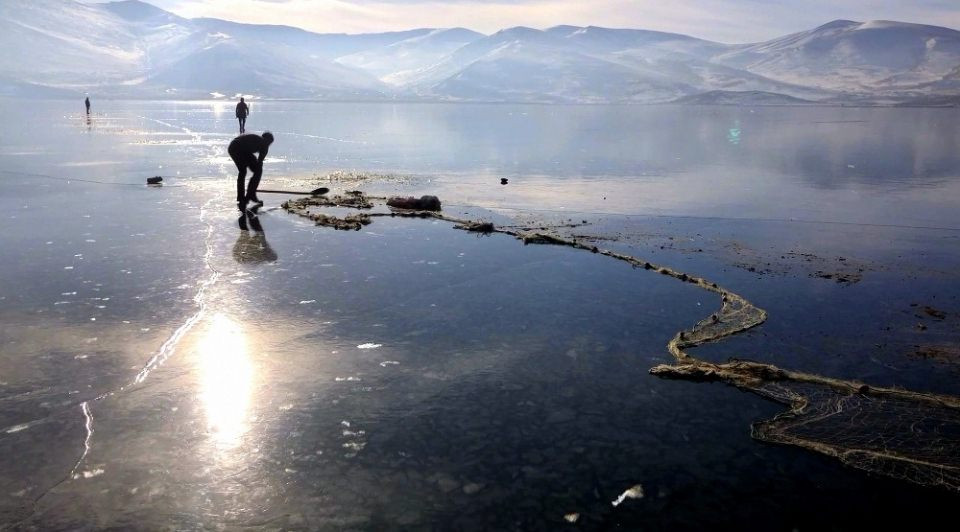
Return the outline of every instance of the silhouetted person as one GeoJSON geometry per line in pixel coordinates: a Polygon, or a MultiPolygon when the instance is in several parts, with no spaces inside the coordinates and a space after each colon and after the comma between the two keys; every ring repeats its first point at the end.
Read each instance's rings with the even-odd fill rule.
{"type": "Polygon", "coordinates": [[[244,98],[241,96],[240,101],[237,105],[235,114],[239,121],[240,131],[241,134],[245,133],[245,124],[246,118],[249,114],[249,106],[244,102],[244,98]]]}
{"type": "Polygon", "coordinates": [[[278,257],[266,240],[264,231],[256,215],[246,212],[240,215],[238,222],[241,232],[233,248],[233,257],[239,263],[259,263],[276,261],[278,257]],[[253,228],[253,234],[248,230],[253,228]]]}
{"type": "Polygon", "coordinates": [[[239,211],[245,211],[247,204],[251,202],[261,205],[264,203],[257,198],[257,190],[262,174],[263,162],[274,139],[270,132],[266,131],[262,135],[250,134],[243,134],[232,140],[228,148],[228,153],[236,165],[239,171],[237,182],[237,202],[239,211]],[[245,192],[244,187],[247,168],[253,169],[253,173],[245,192]]]}
{"type": "Polygon", "coordinates": [[[85,100],[86,113],[89,114],[90,114],[90,106],[91,106],[90,102],[89,97],[86,97],[85,100]]]}

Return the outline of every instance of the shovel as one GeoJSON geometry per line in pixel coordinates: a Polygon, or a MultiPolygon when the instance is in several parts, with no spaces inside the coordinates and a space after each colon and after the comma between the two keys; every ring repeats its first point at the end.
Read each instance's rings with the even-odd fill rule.
{"type": "Polygon", "coordinates": [[[266,193],[289,194],[300,195],[321,196],[329,192],[329,189],[325,187],[321,187],[308,192],[302,191],[276,190],[262,189],[257,189],[257,193],[266,193]]]}

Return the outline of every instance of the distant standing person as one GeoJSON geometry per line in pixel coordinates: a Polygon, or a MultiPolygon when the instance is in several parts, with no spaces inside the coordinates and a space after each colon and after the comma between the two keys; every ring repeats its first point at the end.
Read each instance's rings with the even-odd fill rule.
{"type": "Polygon", "coordinates": [[[237,206],[241,212],[245,211],[248,203],[264,204],[257,196],[257,190],[262,174],[263,162],[274,139],[273,134],[266,130],[262,135],[250,134],[242,134],[231,141],[227,151],[239,170],[237,181],[237,206]],[[244,186],[247,168],[253,169],[253,174],[245,190],[244,186]]]}
{"type": "Polygon", "coordinates": [[[236,116],[239,120],[240,132],[241,134],[245,133],[245,124],[246,118],[249,114],[249,106],[245,102],[243,97],[241,97],[239,102],[236,107],[236,116]]]}
{"type": "Polygon", "coordinates": [[[90,106],[91,106],[90,102],[89,97],[86,97],[85,100],[86,113],[89,114],[90,114],[90,106]]]}

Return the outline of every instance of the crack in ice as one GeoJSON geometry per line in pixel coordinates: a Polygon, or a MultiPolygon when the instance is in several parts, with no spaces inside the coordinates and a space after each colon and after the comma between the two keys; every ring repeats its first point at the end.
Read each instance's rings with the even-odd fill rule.
{"type": "MultiPolygon", "coordinates": [[[[179,342],[206,313],[206,290],[216,283],[222,274],[212,266],[213,248],[212,240],[214,229],[213,223],[208,223],[205,239],[205,250],[203,258],[205,268],[211,272],[210,276],[202,282],[192,301],[200,308],[177,328],[154,355],[144,365],[131,382],[116,389],[105,392],[93,398],[79,403],[84,420],[85,435],[82,453],[69,473],[37,496],[33,501],[33,511],[21,520],[12,525],[16,527],[26,522],[36,511],[37,504],[52,491],[68,480],[82,478],[89,478],[103,473],[102,469],[80,473],[80,469],[89,453],[94,432],[93,423],[94,419],[91,408],[91,403],[105,399],[144,381],[151,373],[165,362],[174,352],[179,342]]],[[[1,429],[6,435],[22,431],[49,420],[56,413],[64,411],[59,409],[42,418],[1,429]]],[[[200,209],[200,220],[205,222],[206,212],[210,205],[221,198],[223,194],[218,194],[205,202],[200,209]]]]}
{"type": "Polygon", "coordinates": [[[84,460],[88,454],[90,449],[90,443],[93,433],[93,417],[89,405],[89,401],[84,401],[81,405],[81,409],[85,419],[85,424],[86,436],[84,442],[84,449],[82,454],[74,466],[69,476],[71,478],[79,478],[78,471],[84,460]]]}

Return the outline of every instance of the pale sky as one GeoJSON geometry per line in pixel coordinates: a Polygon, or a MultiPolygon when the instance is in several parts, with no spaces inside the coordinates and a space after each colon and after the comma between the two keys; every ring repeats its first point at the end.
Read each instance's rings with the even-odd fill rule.
{"type": "Polygon", "coordinates": [[[675,32],[728,43],[754,42],[812,28],[835,19],[866,20],[896,20],[960,28],[960,0],[490,0],[212,0],[147,0],[155,5],[185,17],[215,17],[239,22],[290,25],[321,33],[361,33],[391,31],[427,27],[465,27],[485,33],[519,25],[542,28],[563,24],[645,29],[675,32]]]}

